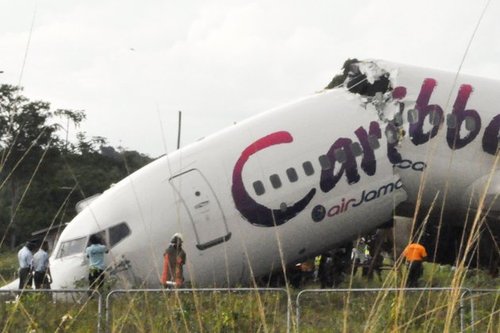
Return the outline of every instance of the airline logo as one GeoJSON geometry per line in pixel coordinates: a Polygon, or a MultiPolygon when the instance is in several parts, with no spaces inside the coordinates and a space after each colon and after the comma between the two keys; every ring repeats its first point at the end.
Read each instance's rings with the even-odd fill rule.
{"type": "Polygon", "coordinates": [[[276,132],[259,139],[247,147],[242,153],[233,170],[232,182],[233,180],[232,191],[233,199],[238,210],[250,223],[261,226],[273,226],[282,224],[294,217],[304,209],[309,203],[316,193],[316,189],[312,189],[301,199],[293,205],[283,210],[279,209],[271,209],[256,202],[247,192],[243,182],[242,175],[243,167],[250,157],[259,151],[274,145],[289,143],[293,141],[291,134],[287,132],[276,132]]]}
{"type": "MultiPolygon", "coordinates": [[[[232,196],[237,209],[247,221],[255,225],[269,227],[282,225],[302,212],[309,204],[317,192],[317,188],[312,188],[299,200],[292,205],[282,209],[274,209],[264,206],[253,199],[244,186],[242,174],[246,162],[255,154],[272,146],[293,143],[293,137],[289,132],[279,131],[260,138],[245,148],[234,166],[232,178],[232,196]]],[[[473,91],[472,86],[464,84],[459,89],[451,114],[454,120],[449,122],[446,131],[446,138],[449,148],[455,150],[462,149],[477,138],[481,128],[481,118],[477,110],[471,109],[466,109],[467,102],[473,91]],[[469,130],[465,128],[465,122],[471,119],[476,124],[469,130]]],[[[428,78],[424,80],[414,107],[418,115],[416,122],[410,123],[408,136],[414,145],[423,145],[436,135],[443,128],[444,118],[443,108],[439,105],[430,103],[431,96],[438,83],[435,79],[428,78]],[[432,118],[432,126],[429,130],[424,132],[424,120],[432,118]]],[[[326,154],[331,163],[332,168],[328,170],[322,170],[319,182],[319,188],[322,192],[327,193],[335,188],[340,179],[344,176],[349,184],[356,184],[360,179],[357,160],[351,149],[352,138],[338,138],[331,146],[326,154]],[[334,152],[338,149],[343,149],[346,154],[346,158],[334,174],[336,159],[334,152]]],[[[368,137],[373,136],[380,139],[382,134],[379,122],[370,122],[368,131],[361,126],[353,132],[363,150],[360,167],[366,175],[371,176],[376,175],[376,161],[374,152],[369,143],[368,137]]],[[[485,128],[482,138],[482,150],[488,154],[495,155],[498,148],[498,137],[500,126],[500,115],[496,115],[485,128]]],[[[416,172],[425,169],[425,163],[419,162],[413,163],[409,160],[403,158],[398,150],[397,142],[387,143],[387,157],[391,163],[401,168],[408,167],[409,163],[416,172]]],[[[350,199],[342,204],[331,207],[328,211],[328,216],[333,216],[348,209],[351,202],[351,207],[358,207],[362,203],[380,197],[372,192],[367,192],[359,200],[354,202],[350,199]]],[[[404,99],[406,92],[406,87],[395,87],[392,92],[392,100],[398,103],[401,111],[408,111],[404,99]]],[[[396,131],[395,125],[390,122],[386,125],[386,130],[396,131]]],[[[403,185],[399,181],[392,185],[396,188],[403,185]]]]}
{"type": "Polygon", "coordinates": [[[311,216],[314,222],[318,222],[322,221],[326,215],[331,218],[346,212],[352,207],[356,207],[360,206],[365,203],[375,200],[386,195],[391,194],[395,190],[400,190],[403,186],[401,179],[399,179],[394,182],[389,183],[381,186],[379,188],[367,190],[368,189],[363,190],[358,198],[349,198],[351,199],[342,198],[338,204],[334,205],[327,210],[321,205],[318,205],[313,208],[311,216]]]}

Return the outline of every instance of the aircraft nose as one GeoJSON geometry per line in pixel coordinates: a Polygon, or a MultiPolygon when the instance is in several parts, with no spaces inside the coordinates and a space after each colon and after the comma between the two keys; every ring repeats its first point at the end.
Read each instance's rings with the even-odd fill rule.
{"type": "Polygon", "coordinates": [[[51,261],[50,266],[52,280],[51,289],[71,289],[84,287],[88,277],[88,271],[86,262],[82,253],[82,255],[71,256],[70,258],[56,259],[51,261]]]}

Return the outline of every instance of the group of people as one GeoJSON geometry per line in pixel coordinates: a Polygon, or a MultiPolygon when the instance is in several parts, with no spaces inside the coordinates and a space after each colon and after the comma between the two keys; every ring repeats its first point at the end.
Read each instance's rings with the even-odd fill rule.
{"type": "MultiPolygon", "coordinates": [[[[49,264],[48,241],[43,241],[37,251],[37,242],[29,241],[18,251],[19,273],[19,289],[32,288],[34,283],[35,289],[50,289],[52,281],[49,264]]],[[[86,255],[89,260],[89,285],[91,289],[97,289],[101,287],[104,280],[104,272],[105,268],[104,259],[104,253],[109,252],[100,237],[96,235],[90,236],[88,247],[86,249],[86,255]]]]}
{"type": "MultiPolygon", "coordinates": [[[[350,266],[354,265],[353,272],[355,273],[358,266],[362,265],[364,273],[369,259],[373,260],[366,249],[357,247],[343,247],[329,252],[319,257],[308,266],[310,269],[301,269],[320,281],[322,288],[334,287],[342,283],[343,275],[350,266]],[[317,269],[313,270],[316,265],[317,269]]],[[[35,242],[28,242],[18,251],[19,269],[19,289],[31,288],[34,280],[35,289],[49,289],[52,279],[49,266],[48,243],[44,240],[36,252],[37,247],[35,242]]],[[[182,247],[183,240],[181,233],[177,233],[172,236],[170,243],[163,256],[163,268],[160,283],[166,288],[180,288],[184,285],[183,268],[186,261],[186,254],[182,247]]],[[[88,278],[90,290],[97,290],[101,288],[104,282],[105,274],[105,263],[104,256],[108,250],[102,239],[97,235],[91,235],[85,252],[89,262],[89,269],[88,278]]],[[[407,287],[411,288],[418,287],[418,281],[423,274],[423,262],[427,256],[426,248],[421,244],[415,242],[408,245],[403,252],[403,256],[406,258],[408,270],[407,287]]],[[[296,285],[301,284],[298,279],[296,285]]],[[[360,245],[366,245],[362,241],[360,245]]]]}
{"type": "MultiPolygon", "coordinates": [[[[50,289],[52,279],[49,266],[48,243],[45,241],[37,248],[37,243],[29,241],[18,251],[19,271],[19,289],[32,288],[33,281],[36,289],[50,289]]],[[[181,233],[177,233],[172,236],[169,246],[164,252],[163,269],[160,281],[165,288],[180,288],[184,285],[183,268],[186,261],[186,254],[182,247],[183,240],[181,233]]],[[[88,244],[85,250],[86,257],[88,258],[88,278],[90,290],[98,290],[102,288],[105,280],[105,254],[108,253],[108,249],[101,237],[96,234],[90,236],[88,244]]]]}
{"type": "MultiPolygon", "coordinates": [[[[183,266],[186,261],[186,254],[182,248],[183,239],[181,233],[175,233],[172,237],[169,245],[164,254],[162,275],[160,281],[165,288],[178,288],[182,287],[184,282],[183,271],[183,266]]],[[[92,235],[89,240],[89,245],[86,249],[86,255],[89,261],[89,274],[88,276],[90,289],[97,290],[101,288],[104,282],[105,274],[105,269],[104,254],[109,252],[107,248],[100,237],[96,235],[92,235]]]]}
{"type": "MultiPolygon", "coordinates": [[[[339,286],[345,279],[348,275],[356,275],[358,268],[361,268],[362,276],[370,280],[376,274],[381,282],[384,257],[382,256],[381,251],[373,251],[375,243],[368,238],[361,238],[354,247],[352,243],[347,243],[335,249],[326,252],[314,259],[308,260],[297,265],[288,267],[287,271],[291,285],[297,288],[302,284],[309,280],[319,281],[321,288],[334,288],[339,286]]],[[[423,262],[427,256],[426,248],[418,242],[414,242],[409,244],[404,250],[402,254],[405,259],[408,273],[406,283],[406,287],[411,288],[415,288],[419,286],[419,280],[423,274],[423,262]]]]}
{"type": "Polygon", "coordinates": [[[18,251],[19,271],[19,289],[32,288],[34,281],[35,289],[50,289],[50,285],[52,280],[49,265],[48,246],[48,242],[43,241],[39,247],[35,242],[28,242],[18,251]]]}

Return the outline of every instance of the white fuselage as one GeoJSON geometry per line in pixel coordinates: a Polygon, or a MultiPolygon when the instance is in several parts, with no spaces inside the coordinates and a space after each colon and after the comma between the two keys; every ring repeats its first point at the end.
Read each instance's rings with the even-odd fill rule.
{"type": "MultiPolygon", "coordinates": [[[[467,201],[463,196],[474,182],[492,171],[495,156],[483,148],[485,128],[493,126],[494,142],[498,134],[498,126],[492,124],[500,98],[494,91],[500,87],[498,83],[478,78],[460,77],[455,83],[453,74],[381,63],[376,64],[391,74],[394,95],[385,94],[383,105],[342,88],[325,91],[259,115],[158,159],[107,190],[72,220],[63,232],[51,257],[51,266],[55,289],[73,287],[76,281],[86,279],[87,267],[83,253],[89,235],[102,231],[108,242],[114,239],[107,259],[111,272],[121,279],[125,286],[158,287],[164,252],[173,233],[182,232],[187,261],[184,277],[197,286],[238,285],[290,262],[314,255],[372,230],[392,217],[395,206],[403,201],[415,203],[419,197],[427,206],[437,197],[441,204],[446,192],[446,207],[462,207],[467,201]],[[446,116],[457,111],[460,129],[454,141],[459,142],[479,127],[476,137],[459,149],[451,149],[447,141],[448,125],[446,116]],[[460,103],[465,98],[465,110],[475,109],[481,118],[481,124],[466,124],[460,120],[461,104],[455,103],[461,84],[470,84],[474,90],[467,99],[462,90],[460,103]],[[429,112],[438,110],[437,104],[445,115],[436,123],[437,134],[430,140],[429,112]],[[386,129],[399,111],[403,124],[387,135],[386,129]],[[424,79],[434,79],[437,84],[428,94],[430,85],[423,87],[424,79]],[[421,125],[411,117],[416,112],[426,117],[421,125]],[[402,156],[397,162],[388,151],[389,146],[402,156]],[[394,143],[390,136],[395,133],[399,136],[394,143]]],[[[489,142],[486,149],[497,149],[489,142]]]]}

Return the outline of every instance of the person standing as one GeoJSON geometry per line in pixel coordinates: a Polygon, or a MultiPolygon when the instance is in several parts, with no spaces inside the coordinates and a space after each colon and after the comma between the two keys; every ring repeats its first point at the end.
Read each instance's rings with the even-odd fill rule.
{"type": "Polygon", "coordinates": [[[89,259],[89,273],[88,277],[89,281],[89,289],[97,290],[101,288],[104,282],[105,275],[104,270],[105,270],[104,255],[108,250],[101,239],[98,235],[91,235],[89,239],[89,245],[85,250],[87,258],[89,259]]]}
{"type": "Polygon", "coordinates": [[[351,254],[351,259],[353,267],[352,272],[353,276],[355,276],[359,267],[363,268],[362,269],[362,275],[363,277],[367,276],[367,269],[370,262],[370,258],[368,248],[364,237],[362,237],[352,249],[351,254]]]}
{"type": "Polygon", "coordinates": [[[44,241],[41,246],[39,250],[34,254],[33,258],[34,280],[35,285],[35,289],[50,289],[51,278],[49,264],[48,246],[48,242],[44,241]]]}
{"type": "Polygon", "coordinates": [[[33,256],[33,252],[35,248],[35,244],[32,242],[28,242],[18,251],[19,273],[19,289],[31,288],[32,284],[32,274],[33,256]]]}
{"type": "Polygon", "coordinates": [[[403,252],[407,262],[409,271],[407,281],[407,288],[414,288],[418,287],[418,282],[419,278],[423,275],[423,266],[422,261],[427,257],[427,253],[425,247],[419,243],[415,242],[408,245],[403,252]]]}
{"type": "Polygon", "coordinates": [[[182,287],[184,282],[183,273],[183,266],[186,261],[186,254],[182,248],[182,243],[183,241],[181,233],[177,233],[172,236],[169,247],[166,250],[164,254],[163,269],[161,280],[161,284],[165,287],[174,287],[178,288],[182,287]]]}

